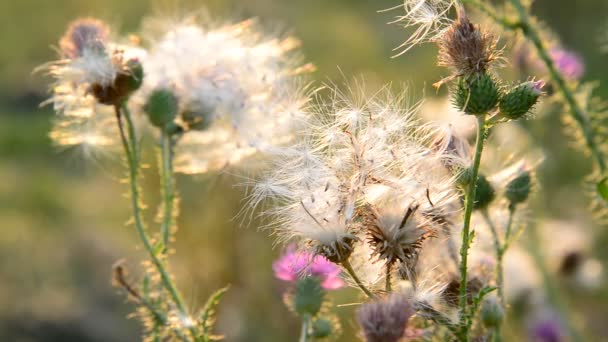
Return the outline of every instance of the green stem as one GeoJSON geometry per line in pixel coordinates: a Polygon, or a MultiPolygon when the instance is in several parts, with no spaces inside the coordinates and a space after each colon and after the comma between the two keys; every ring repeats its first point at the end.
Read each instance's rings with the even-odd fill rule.
{"type": "MultiPolygon", "coordinates": [[[[498,232],[494,224],[489,215],[488,210],[482,210],[482,215],[484,219],[490,228],[493,236],[495,249],[496,261],[495,269],[496,281],[497,293],[501,304],[503,308],[506,308],[505,304],[503,283],[504,285],[503,270],[503,259],[504,253],[506,249],[506,241],[503,245],[501,243],[498,232]]],[[[511,215],[508,220],[511,221],[511,215]]]]}
{"type": "Polygon", "coordinates": [[[560,72],[556,68],[553,60],[539,35],[538,31],[530,21],[529,16],[526,9],[520,0],[510,0],[518,15],[518,22],[514,23],[485,10],[486,5],[479,1],[475,0],[464,0],[464,2],[473,5],[481,10],[498,23],[508,30],[513,30],[520,29],[525,37],[533,44],[540,58],[545,65],[551,78],[562,95],[568,107],[570,115],[578,124],[583,134],[586,145],[590,151],[601,174],[605,174],[607,167],[605,156],[596,141],[596,134],[583,109],[576,99],[573,91],[569,86],[560,72]]]}
{"type": "Polygon", "coordinates": [[[309,334],[308,333],[310,326],[311,322],[311,318],[310,315],[306,314],[302,317],[301,335],[300,333],[300,335],[299,342],[307,342],[309,334]]]}
{"type": "MultiPolygon", "coordinates": [[[[185,305],[161,259],[156,253],[150,238],[147,233],[142,215],[140,203],[140,193],[138,184],[139,170],[139,156],[138,143],[134,125],[129,111],[126,105],[115,107],[115,111],[122,143],[124,148],[127,159],[129,171],[129,178],[132,206],[135,226],[138,234],[156,269],[160,274],[162,283],[169,293],[175,304],[180,315],[185,317],[189,317],[185,305]],[[122,121],[123,116],[127,124],[127,133],[126,135],[122,121]]],[[[198,341],[198,331],[193,327],[188,328],[194,341],[198,341]]]]}
{"type": "Polygon", "coordinates": [[[476,116],[477,120],[477,135],[475,152],[473,164],[470,170],[471,174],[470,182],[465,195],[465,210],[462,237],[462,244],[460,252],[461,261],[460,262],[460,278],[459,301],[460,329],[458,339],[464,342],[469,340],[468,334],[469,328],[467,321],[468,312],[467,309],[467,281],[468,253],[471,241],[471,231],[470,227],[472,214],[476,195],[477,181],[484,143],[485,133],[485,124],[486,114],[476,116]]]}
{"type": "Polygon", "coordinates": [[[161,174],[162,196],[162,207],[163,213],[161,227],[161,234],[165,252],[168,250],[169,242],[175,212],[175,185],[173,167],[173,142],[171,134],[161,130],[161,174]]]}
{"type": "Polygon", "coordinates": [[[509,20],[503,16],[499,16],[491,6],[482,1],[476,0],[461,0],[463,4],[469,4],[475,7],[490,18],[503,26],[507,28],[511,28],[512,29],[517,28],[517,24],[509,20]]]}
{"type": "Polygon", "coordinates": [[[569,107],[571,115],[579,125],[583,133],[586,144],[590,150],[596,162],[599,169],[603,175],[606,170],[606,162],[600,149],[595,140],[595,133],[584,111],[576,100],[573,92],[567,84],[561,73],[557,69],[537,31],[530,22],[527,11],[520,0],[510,0],[519,15],[520,27],[523,33],[534,45],[540,58],[543,60],[553,80],[562,94],[569,107]]]}
{"type": "Polygon", "coordinates": [[[356,274],[356,273],[352,267],[352,266],[348,260],[346,260],[341,263],[342,267],[343,266],[350,276],[355,282],[360,289],[370,298],[375,299],[376,297],[370,290],[366,288],[356,274]]]}

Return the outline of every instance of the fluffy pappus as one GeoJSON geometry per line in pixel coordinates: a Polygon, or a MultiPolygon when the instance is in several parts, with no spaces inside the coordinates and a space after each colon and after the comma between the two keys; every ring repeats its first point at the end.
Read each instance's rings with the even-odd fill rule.
{"type": "Polygon", "coordinates": [[[388,10],[397,9],[403,9],[405,13],[399,16],[392,23],[403,25],[406,28],[414,28],[414,31],[406,41],[393,50],[402,50],[395,56],[401,56],[416,45],[423,43],[435,41],[440,38],[448,27],[452,24],[452,20],[448,16],[449,12],[454,6],[457,1],[451,0],[404,0],[403,4],[388,10]]]}
{"type": "Polygon", "coordinates": [[[391,263],[411,258],[423,240],[432,235],[436,223],[426,215],[434,208],[440,209],[453,198],[453,180],[439,162],[442,157],[429,147],[430,136],[414,117],[416,108],[402,98],[394,98],[385,88],[371,97],[351,89],[348,95],[337,90],[330,91],[330,102],[322,102],[309,113],[309,126],[304,130],[302,140],[290,148],[279,148],[274,151],[275,165],[262,180],[256,183],[250,197],[250,203],[255,206],[269,199],[276,205],[265,212],[281,241],[294,240],[335,262],[345,261],[357,245],[353,242],[363,238],[374,251],[374,258],[391,263]]]}
{"type": "Polygon", "coordinates": [[[179,107],[176,123],[186,132],[176,146],[175,171],[191,174],[220,170],[258,152],[292,140],[295,131],[301,123],[303,110],[309,98],[309,92],[299,75],[311,70],[311,65],[302,64],[297,48],[300,44],[293,38],[263,34],[254,19],[236,23],[202,24],[193,19],[172,23],[165,23],[163,33],[150,38],[150,52],[143,61],[146,77],[138,102],[144,106],[149,94],[158,89],[170,89],[178,99],[179,107]]]}
{"type": "Polygon", "coordinates": [[[54,79],[50,87],[52,96],[41,105],[52,104],[58,115],[50,137],[60,146],[84,146],[88,148],[104,148],[115,145],[116,140],[115,120],[107,120],[114,117],[114,110],[106,105],[115,105],[130,95],[141,81],[141,75],[135,75],[133,70],[138,64],[145,51],[135,46],[118,44],[110,40],[111,32],[107,25],[96,19],[87,18],[75,20],[70,26],[60,41],[60,59],[46,64],[36,69],[47,74],[54,79]]]}

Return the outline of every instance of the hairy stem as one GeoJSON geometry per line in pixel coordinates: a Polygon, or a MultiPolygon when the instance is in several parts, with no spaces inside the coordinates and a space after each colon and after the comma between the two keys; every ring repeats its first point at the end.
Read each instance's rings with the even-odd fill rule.
{"type": "Polygon", "coordinates": [[[497,15],[484,3],[478,0],[464,0],[464,2],[475,6],[507,30],[515,30],[520,29],[523,34],[534,46],[538,55],[546,67],[552,80],[563,97],[568,107],[568,111],[570,115],[578,124],[582,132],[587,147],[590,151],[597,167],[602,175],[606,173],[607,167],[606,157],[599,146],[596,138],[596,134],[584,110],[575,97],[574,92],[567,83],[562,75],[557,69],[554,62],[540,36],[537,29],[531,21],[528,13],[525,7],[520,0],[510,0],[510,2],[517,12],[518,16],[517,22],[511,22],[497,15]]]}
{"type": "Polygon", "coordinates": [[[370,290],[365,287],[361,281],[352,267],[352,266],[348,260],[344,260],[341,264],[355,282],[360,289],[370,298],[374,299],[376,297],[370,290]]]}
{"type": "Polygon", "coordinates": [[[165,252],[168,250],[169,243],[175,212],[175,185],[173,167],[173,142],[172,135],[162,130],[161,133],[161,174],[162,196],[162,207],[163,213],[161,225],[161,234],[165,252]]]}
{"type": "MultiPolygon", "coordinates": [[[[503,245],[500,240],[499,233],[496,227],[491,219],[489,214],[487,210],[482,210],[482,215],[484,219],[490,228],[493,236],[495,249],[496,261],[495,271],[497,292],[500,301],[503,308],[506,308],[505,304],[503,284],[503,257],[506,250],[506,239],[503,245]]],[[[513,211],[510,211],[509,222],[508,226],[511,224],[513,211]]]]}
{"type": "Polygon", "coordinates": [[[606,162],[603,154],[596,142],[593,128],[580,104],[576,100],[572,90],[567,84],[561,73],[556,69],[555,65],[538,33],[536,29],[530,22],[528,13],[520,0],[510,0],[518,14],[520,23],[520,28],[524,35],[532,42],[536,49],[540,58],[542,59],[548,70],[551,77],[567,103],[572,117],[579,124],[584,136],[585,142],[592,154],[601,173],[604,174],[606,170],[606,162]]]}
{"type": "MultiPolygon", "coordinates": [[[[138,143],[134,125],[129,111],[126,105],[121,106],[123,107],[116,106],[115,111],[122,143],[124,148],[127,159],[129,172],[129,178],[132,206],[134,221],[138,235],[151,259],[155,268],[161,276],[161,280],[165,288],[169,293],[178,310],[179,314],[185,317],[189,317],[185,305],[170,276],[162,260],[157,254],[145,227],[140,202],[140,192],[138,184],[139,174],[139,156],[138,143]],[[127,124],[127,134],[125,131],[122,121],[123,116],[127,124]]],[[[194,341],[199,341],[198,332],[194,327],[190,327],[189,330],[194,341]]]]}
{"type": "Polygon", "coordinates": [[[465,208],[463,229],[462,236],[462,244],[460,252],[460,278],[459,301],[460,329],[458,337],[460,341],[468,341],[469,326],[467,323],[468,310],[467,309],[467,281],[468,253],[471,241],[471,218],[473,210],[477,187],[477,181],[482,153],[484,145],[485,133],[485,126],[486,114],[476,116],[477,120],[477,135],[475,153],[472,167],[469,172],[471,173],[470,181],[465,194],[465,208]]]}

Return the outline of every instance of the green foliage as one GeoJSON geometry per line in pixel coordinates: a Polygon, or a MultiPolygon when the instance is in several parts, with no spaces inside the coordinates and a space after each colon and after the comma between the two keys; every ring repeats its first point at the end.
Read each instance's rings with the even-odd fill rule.
{"type": "Polygon", "coordinates": [[[522,203],[526,201],[531,191],[532,183],[532,178],[530,172],[524,171],[518,175],[507,184],[505,192],[505,196],[509,201],[511,205],[522,203]]]}
{"type": "Polygon", "coordinates": [[[306,315],[315,316],[319,313],[323,304],[325,292],[322,288],[320,279],[317,277],[308,276],[297,281],[293,298],[293,308],[298,314],[302,316],[306,315]]]}
{"type": "Polygon", "coordinates": [[[496,195],[495,190],[493,186],[484,175],[480,174],[478,176],[475,197],[474,205],[474,209],[482,209],[487,207],[494,199],[496,195]]]}
{"type": "Polygon", "coordinates": [[[173,122],[177,114],[179,107],[178,100],[175,94],[171,91],[167,89],[157,89],[150,94],[144,107],[144,109],[151,123],[157,127],[162,128],[173,122]]]}
{"type": "Polygon", "coordinates": [[[531,111],[537,102],[542,93],[536,87],[534,82],[527,81],[512,88],[501,98],[499,103],[500,113],[510,119],[515,120],[521,117],[531,111]]]}
{"type": "Polygon", "coordinates": [[[479,75],[474,75],[468,78],[460,77],[452,93],[454,105],[463,112],[472,115],[477,115],[486,114],[495,108],[500,98],[500,93],[499,86],[495,80],[488,74],[483,74],[479,75]]]}
{"type": "Polygon", "coordinates": [[[202,342],[209,342],[221,339],[221,337],[213,335],[212,331],[215,321],[216,308],[224,295],[228,290],[230,286],[227,286],[214,292],[208,299],[205,305],[202,310],[200,317],[200,323],[202,342]]]}
{"type": "Polygon", "coordinates": [[[608,202],[608,177],[606,177],[604,178],[598,182],[596,188],[598,193],[602,199],[608,202]]]}

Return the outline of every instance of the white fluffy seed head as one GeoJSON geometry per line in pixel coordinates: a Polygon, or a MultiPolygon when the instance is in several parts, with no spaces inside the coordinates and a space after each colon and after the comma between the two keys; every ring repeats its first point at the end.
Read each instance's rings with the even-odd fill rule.
{"type": "Polygon", "coordinates": [[[322,102],[308,113],[310,124],[304,129],[302,139],[291,148],[278,148],[274,150],[275,164],[264,180],[257,183],[252,192],[250,201],[253,206],[270,199],[276,205],[266,212],[280,240],[296,240],[319,250],[340,252],[338,246],[351,250],[359,244],[352,244],[361,237],[369,227],[362,225],[365,208],[373,207],[377,215],[377,222],[391,239],[399,243],[416,245],[430,220],[423,216],[421,211],[401,228],[400,224],[409,207],[416,206],[425,210],[432,207],[440,208],[452,197],[453,181],[440,162],[442,156],[429,147],[430,135],[427,130],[420,129],[420,124],[413,116],[417,106],[412,106],[402,98],[391,97],[386,89],[373,96],[364,96],[354,91],[346,95],[334,89],[330,94],[331,102],[322,102]],[[395,209],[395,200],[399,205],[395,209]]]}
{"type": "Polygon", "coordinates": [[[456,5],[456,0],[404,0],[403,5],[394,8],[402,9],[404,13],[398,16],[394,23],[402,25],[406,28],[414,28],[413,32],[407,40],[394,50],[400,50],[397,56],[404,54],[416,45],[423,43],[435,41],[442,36],[445,31],[453,22],[448,16],[450,9],[456,5]]]}
{"type": "Polygon", "coordinates": [[[74,21],[60,42],[60,59],[46,64],[37,69],[53,78],[50,88],[52,96],[42,104],[52,104],[58,116],[50,136],[57,145],[64,147],[78,146],[83,147],[85,151],[104,150],[117,144],[114,116],[112,108],[100,104],[94,95],[94,87],[103,88],[110,87],[120,73],[125,73],[125,63],[130,60],[140,59],[145,55],[145,51],[135,46],[119,44],[110,40],[110,29],[98,20],[87,18],[74,21]]]}
{"type": "Polygon", "coordinates": [[[176,148],[176,171],[186,173],[201,173],[221,169],[255,153],[292,140],[296,129],[302,120],[302,109],[306,106],[308,94],[298,75],[309,70],[309,66],[303,65],[296,49],[298,42],[291,37],[281,38],[262,34],[254,21],[250,20],[235,24],[203,25],[193,20],[167,24],[163,33],[151,39],[151,50],[143,62],[146,76],[139,101],[144,104],[148,94],[158,88],[171,89],[179,100],[181,126],[188,130],[176,148]],[[206,122],[203,128],[196,128],[186,119],[186,113],[201,117],[206,122]]]}

